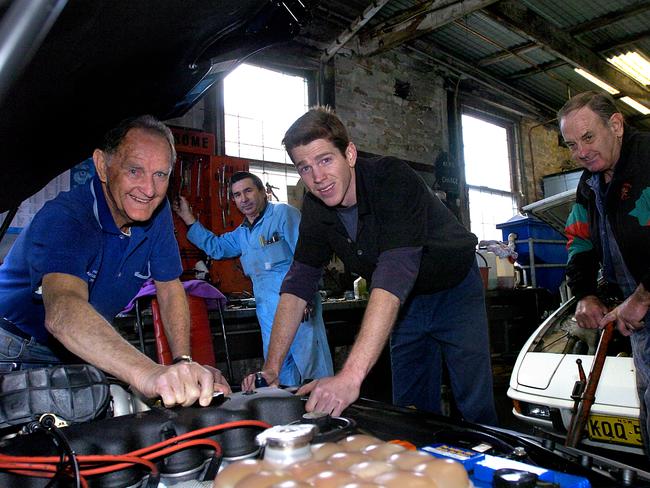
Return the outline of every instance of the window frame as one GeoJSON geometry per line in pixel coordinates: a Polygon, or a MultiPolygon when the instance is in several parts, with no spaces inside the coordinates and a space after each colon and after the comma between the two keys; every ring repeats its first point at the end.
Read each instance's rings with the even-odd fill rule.
{"type": "Polygon", "coordinates": [[[470,203],[469,191],[472,190],[504,196],[511,196],[513,200],[513,206],[515,210],[521,208],[522,196],[521,171],[520,167],[521,157],[521,147],[518,120],[504,115],[484,110],[470,104],[461,104],[458,119],[458,131],[461,142],[460,158],[462,159],[462,178],[464,186],[465,203],[468,226],[471,230],[470,203]],[[506,132],[507,149],[510,171],[510,192],[491,187],[469,184],[466,179],[466,169],[464,149],[462,119],[463,114],[503,128],[506,132]]]}
{"type": "MultiPolygon", "coordinates": [[[[306,68],[287,67],[283,65],[270,62],[261,63],[248,60],[244,63],[263,69],[265,69],[292,76],[299,76],[305,78],[307,85],[308,108],[318,104],[317,96],[318,90],[318,70],[306,68]]],[[[213,118],[216,137],[216,156],[226,156],[225,125],[225,76],[215,86],[210,103],[214,113],[213,118]]],[[[294,165],[289,162],[266,161],[254,158],[242,158],[250,161],[250,168],[256,175],[260,171],[265,172],[267,168],[272,171],[280,172],[284,171],[287,175],[300,179],[294,165]]]]}
{"type": "MultiPolygon", "coordinates": [[[[311,107],[317,104],[317,74],[316,70],[284,66],[272,63],[260,63],[247,60],[237,65],[246,64],[260,68],[291,76],[298,76],[304,78],[307,84],[307,106],[311,107]]],[[[225,123],[226,116],[225,111],[225,77],[219,81],[216,92],[218,93],[215,101],[217,109],[216,117],[217,121],[217,155],[226,156],[225,123]]],[[[271,165],[285,165],[293,169],[293,164],[274,161],[265,161],[253,158],[244,158],[271,165]]],[[[240,156],[231,155],[235,158],[240,156]]]]}

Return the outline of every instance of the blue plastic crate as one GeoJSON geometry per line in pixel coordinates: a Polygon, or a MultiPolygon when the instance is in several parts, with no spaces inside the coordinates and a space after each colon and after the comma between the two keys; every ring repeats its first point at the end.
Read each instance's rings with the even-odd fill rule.
{"type": "MultiPolygon", "coordinates": [[[[544,243],[534,243],[534,255],[536,263],[559,264],[566,264],[568,256],[566,248],[566,238],[549,225],[532,216],[527,217],[525,216],[517,215],[508,220],[507,222],[495,225],[497,229],[501,229],[504,243],[508,241],[508,236],[511,232],[517,234],[517,241],[530,239],[558,240],[562,242],[556,244],[544,243]]],[[[518,254],[517,260],[521,265],[526,265],[530,264],[530,255],[528,242],[516,243],[516,250],[518,254]]]]}
{"type": "MultiPolygon", "coordinates": [[[[517,234],[515,250],[518,254],[517,262],[523,266],[530,266],[529,238],[561,241],[557,243],[545,243],[533,242],[533,248],[535,264],[560,264],[565,265],[568,259],[568,253],[566,247],[566,238],[552,227],[533,216],[527,216],[516,215],[504,223],[496,225],[496,229],[501,229],[504,242],[507,242],[509,233],[517,234]]],[[[542,268],[535,266],[536,287],[549,289],[552,293],[557,293],[565,274],[565,268],[542,268]]],[[[528,283],[533,284],[529,269],[527,269],[528,283]]]]}

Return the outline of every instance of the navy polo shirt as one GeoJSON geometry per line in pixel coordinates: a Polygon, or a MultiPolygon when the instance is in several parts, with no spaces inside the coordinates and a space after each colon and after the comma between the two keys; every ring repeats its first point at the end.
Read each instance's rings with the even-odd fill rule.
{"type": "Polygon", "coordinates": [[[0,269],[0,315],[43,344],[47,343],[49,336],[44,326],[45,313],[41,293],[41,283],[44,275],[50,273],[64,273],[78,277],[88,284],[89,302],[109,323],[137,293],[144,281],[151,278],[157,281],[168,281],[178,278],[182,271],[178,247],[173,230],[173,222],[169,202],[165,199],[148,222],[131,227],[131,236],[126,236],[117,228],[105,199],[100,180],[96,176],[90,183],[60,194],[54,199],[46,203],[17,239],[0,269]]]}

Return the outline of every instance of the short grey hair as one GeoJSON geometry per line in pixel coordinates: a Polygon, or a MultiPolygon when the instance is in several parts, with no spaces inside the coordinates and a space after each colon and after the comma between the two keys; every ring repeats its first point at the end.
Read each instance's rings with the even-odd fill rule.
{"type": "Polygon", "coordinates": [[[168,142],[170,150],[170,166],[173,166],[176,159],[176,153],[173,134],[169,128],[161,121],[151,115],[142,115],[135,117],[131,117],[123,120],[115,127],[109,130],[104,136],[102,147],[100,149],[110,157],[117,151],[129,131],[133,129],[141,129],[160,136],[168,142]]]}
{"type": "Polygon", "coordinates": [[[578,94],[569,99],[557,113],[557,117],[558,123],[561,123],[562,119],[570,113],[583,107],[587,107],[593,111],[603,122],[605,126],[608,126],[611,116],[616,113],[620,113],[612,96],[605,92],[593,91],[589,91],[578,94]]]}

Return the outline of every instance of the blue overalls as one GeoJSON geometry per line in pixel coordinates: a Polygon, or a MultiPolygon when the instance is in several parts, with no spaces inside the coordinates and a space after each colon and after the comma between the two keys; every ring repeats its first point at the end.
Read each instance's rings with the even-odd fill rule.
{"type": "MultiPolygon", "coordinates": [[[[217,236],[197,222],[190,227],[187,236],[189,240],[215,259],[230,258],[239,256],[245,274],[251,278],[256,302],[256,314],[261,327],[264,359],[267,355],[273,320],[280,296],[279,291],[283,280],[292,262],[298,235],[300,211],[286,204],[268,202],[262,214],[252,227],[243,224],[233,231],[217,236]]],[[[333,367],[322,316],[322,305],[318,292],[313,299],[314,312],[308,320],[301,323],[280,371],[279,380],[282,385],[298,385],[306,379],[314,379],[333,375],[333,367]]]]}

